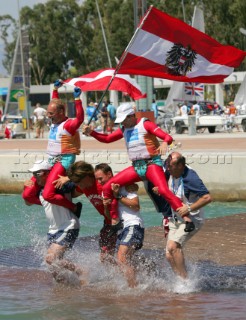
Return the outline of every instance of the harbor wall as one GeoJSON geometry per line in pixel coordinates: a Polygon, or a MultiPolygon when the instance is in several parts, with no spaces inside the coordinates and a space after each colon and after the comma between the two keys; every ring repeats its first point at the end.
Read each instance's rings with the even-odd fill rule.
{"type": "MultiPolygon", "coordinates": [[[[206,153],[202,152],[198,153],[187,152],[183,152],[188,165],[195,169],[211,193],[214,200],[223,201],[227,201],[246,200],[246,152],[214,152],[206,153]]],[[[42,151],[24,152],[16,150],[5,154],[0,154],[0,193],[4,194],[11,193],[21,193],[24,181],[30,178],[31,175],[28,170],[36,160],[47,159],[47,157],[42,151]]],[[[107,163],[113,168],[114,174],[131,165],[128,159],[126,152],[120,151],[106,151],[108,150],[92,151],[87,150],[78,155],[76,160],[83,160],[89,162],[93,165],[103,162],[107,163]]],[[[142,183],[139,183],[141,193],[145,192],[142,183]]]]}

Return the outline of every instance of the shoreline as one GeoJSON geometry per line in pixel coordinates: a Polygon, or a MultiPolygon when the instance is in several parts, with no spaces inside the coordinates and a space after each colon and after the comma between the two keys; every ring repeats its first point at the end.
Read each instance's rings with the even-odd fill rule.
{"type": "MultiPolygon", "coordinates": [[[[184,252],[186,260],[193,262],[205,261],[209,261],[216,264],[226,266],[235,266],[246,265],[246,235],[245,230],[246,216],[245,212],[240,214],[235,214],[230,216],[213,218],[211,219],[205,219],[204,225],[198,233],[196,234],[189,240],[184,248],[184,252]]],[[[146,229],[144,244],[143,249],[164,250],[166,243],[164,236],[162,227],[150,227],[146,229]]]]}
{"type": "MultiPolygon", "coordinates": [[[[213,201],[218,202],[231,202],[242,201],[246,201],[246,191],[234,190],[230,194],[228,190],[212,190],[208,188],[212,197],[213,201]]],[[[25,180],[31,179],[30,178],[26,172],[27,176],[24,180],[18,181],[14,181],[10,182],[9,180],[1,179],[0,177],[0,194],[3,195],[8,195],[14,194],[21,195],[23,191],[23,187],[25,180]]],[[[144,187],[142,183],[140,181],[139,185],[139,189],[138,194],[141,196],[145,195],[145,196],[149,195],[146,192],[144,187]]]]}

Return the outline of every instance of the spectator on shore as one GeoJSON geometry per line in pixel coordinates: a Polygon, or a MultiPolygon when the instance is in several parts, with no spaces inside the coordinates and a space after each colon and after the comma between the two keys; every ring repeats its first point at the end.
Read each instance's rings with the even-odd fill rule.
{"type": "Polygon", "coordinates": [[[111,104],[109,100],[107,102],[108,119],[108,130],[111,134],[113,132],[114,122],[116,118],[116,108],[111,104]]]}
{"type": "Polygon", "coordinates": [[[36,134],[35,138],[44,138],[44,131],[45,123],[46,111],[45,109],[41,107],[40,103],[37,103],[33,113],[36,118],[36,124],[35,122],[36,130],[36,134]]]}
{"type": "Polygon", "coordinates": [[[155,99],[152,100],[151,109],[154,113],[155,122],[156,120],[157,122],[158,114],[158,107],[156,102],[155,99]]]}

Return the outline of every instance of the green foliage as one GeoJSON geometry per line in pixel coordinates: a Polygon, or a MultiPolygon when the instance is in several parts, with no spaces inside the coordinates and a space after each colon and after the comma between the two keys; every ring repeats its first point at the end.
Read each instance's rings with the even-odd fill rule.
{"type": "Polygon", "coordinates": [[[5,57],[3,61],[3,65],[8,72],[10,72],[12,59],[15,46],[15,42],[11,41],[11,38],[15,40],[17,36],[16,29],[17,29],[16,24],[17,24],[15,20],[9,15],[3,15],[5,16],[0,16],[0,37],[2,40],[4,44],[5,48],[5,57]]]}
{"type": "MultiPolygon", "coordinates": [[[[80,6],[76,0],[49,0],[45,4],[39,3],[32,8],[24,7],[20,11],[22,28],[29,30],[32,80],[36,84],[47,84],[53,82],[57,78],[65,78],[77,76],[100,69],[109,67],[108,59],[95,0],[84,0],[80,6]],[[70,61],[74,62],[68,67],[70,61]]],[[[203,3],[206,33],[224,44],[231,45],[246,50],[246,38],[239,31],[239,27],[246,28],[246,0],[206,0],[200,1],[192,0],[183,0],[186,22],[191,24],[194,6],[203,3]]],[[[134,13],[132,0],[97,0],[99,6],[111,61],[113,68],[116,64],[115,57],[119,59],[134,33],[134,13]]],[[[5,56],[4,65],[9,73],[15,45],[17,22],[9,16],[0,16],[0,24],[1,38],[4,42],[5,48],[5,56]]],[[[147,2],[147,6],[152,5],[172,16],[183,20],[183,9],[181,0],[153,0],[147,2]]],[[[246,70],[246,61],[241,66],[241,70],[246,70]]]]}

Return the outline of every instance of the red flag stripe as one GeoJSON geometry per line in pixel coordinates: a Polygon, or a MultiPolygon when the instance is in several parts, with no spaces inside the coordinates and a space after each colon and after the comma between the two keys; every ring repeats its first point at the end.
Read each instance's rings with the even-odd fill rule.
{"type": "Polygon", "coordinates": [[[214,63],[225,64],[232,67],[238,67],[240,64],[242,59],[242,55],[246,56],[246,52],[244,52],[232,46],[223,45],[218,42],[206,34],[190,26],[182,21],[167,14],[153,7],[149,16],[146,20],[142,28],[144,30],[155,35],[160,38],[170,41],[172,43],[181,43],[185,47],[192,44],[192,49],[196,51],[197,53],[202,55],[208,60],[214,63]]]}
{"type": "MultiPolygon", "coordinates": [[[[136,56],[140,56],[155,62],[159,64],[163,64],[164,66],[167,56],[167,52],[171,49],[174,44],[170,42],[156,36],[150,33],[140,30],[138,36],[138,40],[130,47],[128,52],[136,56]],[[147,50],[147,46],[151,47],[151,50],[147,50]]],[[[192,69],[193,70],[186,75],[189,77],[194,77],[202,75],[209,76],[213,75],[216,73],[223,75],[227,75],[233,72],[233,68],[223,65],[222,63],[218,64],[212,64],[206,59],[201,55],[197,55],[197,59],[199,63],[200,68],[198,70],[198,66],[195,65],[192,69]],[[200,67],[203,66],[203,68],[200,67]],[[209,68],[206,67],[209,66],[209,68]]]]}
{"type": "Polygon", "coordinates": [[[199,76],[192,78],[187,77],[189,76],[180,76],[172,75],[167,73],[167,68],[164,66],[154,62],[152,60],[146,59],[142,57],[141,58],[135,55],[128,53],[126,58],[122,67],[119,71],[120,73],[135,74],[152,77],[161,78],[165,78],[170,80],[186,82],[191,82],[216,83],[222,82],[227,75],[218,74],[211,76],[199,76]]]}

